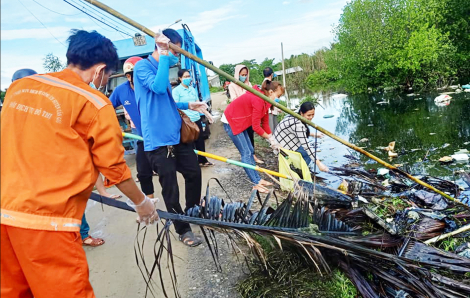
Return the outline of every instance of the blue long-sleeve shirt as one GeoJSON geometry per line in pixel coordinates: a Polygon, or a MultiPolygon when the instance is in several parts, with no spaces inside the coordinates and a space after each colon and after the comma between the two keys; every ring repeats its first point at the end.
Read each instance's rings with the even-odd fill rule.
{"type": "Polygon", "coordinates": [[[116,87],[110,97],[110,100],[115,108],[122,105],[125,108],[134,124],[139,135],[142,136],[141,123],[141,118],[140,114],[139,109],[136,102],[135,93],[131,86],[129,81],[126,82],[116,87]]]}
{"type": "Polygon", "coordinates": [[[161,54],[159,63],[151,56],[138,62],[134,68],[134,87],[136,100],[141,116],[141,125],[142,135],[144,139],[144,151],[152,151],[158,149],[159,147],[180,144],[181,118],[176,108],[184,110],[188,108],[188,103],[175,103],[171,94],[171,86],[169,80],[169,57],[161,54]]]}

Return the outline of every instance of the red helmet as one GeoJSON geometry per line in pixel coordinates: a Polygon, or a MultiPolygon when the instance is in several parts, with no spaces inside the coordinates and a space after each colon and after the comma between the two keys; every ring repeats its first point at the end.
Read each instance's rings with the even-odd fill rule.
{"type": "Polygon", "coordinates": [[[135,64],[139,61],[143,59],[140,57],[135,56],[129,58],[124,62],[123,69],[124,74],[126,74],[133,71],[135,64]]]}

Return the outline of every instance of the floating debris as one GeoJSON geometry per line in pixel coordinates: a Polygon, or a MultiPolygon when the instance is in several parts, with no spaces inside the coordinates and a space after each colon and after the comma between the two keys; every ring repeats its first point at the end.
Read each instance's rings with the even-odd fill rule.
{"type": "Polygon", "coordinates": [[[441,157],[438,161],[442,163],[449,163],[453,161],[453,158],[449,156],[443,156],[445,157],[441,157]]]}
{"type": "Polygon", "coordinates": [[[368,142],[370,140],[367,138],[362,138],[362,139],[358,141],[362,143],[364,142],[368,142]]]}
{"type": "Polygon", "coordinates": [[[435,104],[438,106],[446,106],[450,104],[450,101],[452,97],[447,94],[442,94],[440,95],[434,99],[435,104]]]}
{"type": "Polygon", "coordinates": [[[326,115],[324,115],[323,118],[331,118],[335,116],[331,114],[330,114],[326,115]]]}

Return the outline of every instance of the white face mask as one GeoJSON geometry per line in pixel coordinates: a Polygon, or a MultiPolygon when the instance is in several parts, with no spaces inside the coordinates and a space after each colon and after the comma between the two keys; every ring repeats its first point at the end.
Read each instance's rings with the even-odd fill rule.
{"type": "MultiPolygon", "coordinates": [[[[99,90],[103,87],[102,84],[104,77],[104,70],[103,72],[102,79],[101,79],[99,87],[97,88],[95,84],[94,85],[94,81],[99,74],[101,70],[101,69],[99,71],[98,68],[100,67],[97,67],[98,72],[97,73],[95,69],[95,74],[92,80],[89,84],[93,89],[99,90]]],[[[105,68],[102,68],[102,70],[103,69],[105,68]]]]}

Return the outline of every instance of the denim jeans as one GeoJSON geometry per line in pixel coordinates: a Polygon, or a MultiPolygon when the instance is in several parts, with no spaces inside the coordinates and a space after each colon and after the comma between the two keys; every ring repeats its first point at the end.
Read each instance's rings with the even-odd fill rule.
{"type": "Polygon", "coordinates": [[[85,213],[84,212],[82,219],[81,225],[80,228],[80,232],[82,240],[88,237],[89,236],[89,232],[90,228],[88,223],[87,222],[85,215],[85,213]]]}
{"type": "Polygon", "coordinates": [[[311,161],[312,161],[310,157],[306,151],[301,145],[296,151],[300,153],[305,161],[308,167],[310,165],[311,161]]]}
{"type": "MultiPolygon", "coordinates": [[[[228,135],[231,139],[239,151],[241,155],[241,161],[246,164],[255,165],[254,156],[253,158],[254,153],[254,149],[249,137],[247,130],[244,131],[236,135],[234,135],[231,128],[229,124],[224,123],[224,128],[228,135]]],[[[248,168],[244,168],[245,171],[249,178],[253,183],[258,184],[261,179],[257,171],[248,168]]]]}

